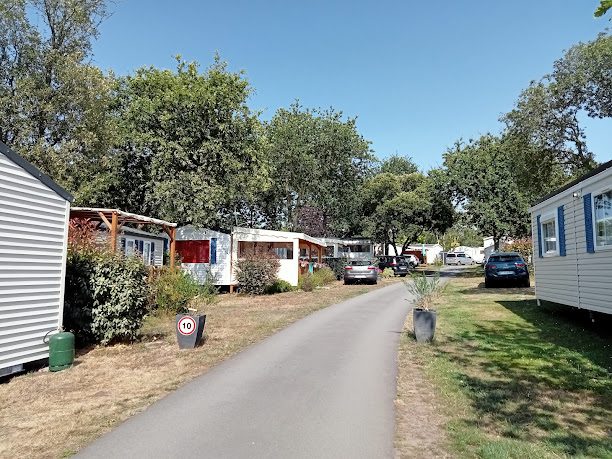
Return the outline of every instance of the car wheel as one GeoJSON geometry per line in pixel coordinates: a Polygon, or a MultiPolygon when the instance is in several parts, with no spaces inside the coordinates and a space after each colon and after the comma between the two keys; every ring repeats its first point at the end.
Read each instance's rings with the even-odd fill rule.
{"type": "Polygon", "coordinates": [[[529,278],[525,279],[522,283],[522,286],[526,288],[530,287],[530,279],[529,278]]]}
{"type": "Polygon", "coordinates": [[[485,279],[485,288],[491,288],[492,286],[492,281],[485,279]]]}
{"type": "Polygon", "coordinates": [[[407,274],[400,274],[400,277],[406,277],[407,274]]]}

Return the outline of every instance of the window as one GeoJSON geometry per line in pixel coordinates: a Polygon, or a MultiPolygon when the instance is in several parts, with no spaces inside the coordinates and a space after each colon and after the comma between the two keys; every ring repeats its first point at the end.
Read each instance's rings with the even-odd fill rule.
{"type": "MultiPolygon", "coordinates": [[[[238,257],[243,258],[248,255],[257,254],[273,253],[280,259],[293,259],[293,242],[283,243],[239,241],[239,246],[238,257]]],[[[301,249],[300,252],[304,251],[304,257],[306,257],[306,249],[301,249]]]]}
{"type": "Polygon", "coordinates": [[[593,207],[595,231],[595,247],[603,247],[612,246],[612,190],[609,190],[593,197],[593,207]]]}
{"type": "Polygon", "coordinates": [[[552,255],[557,253],[557,239],[556,222],[555,218],[549,218],[548,220],[544,220],[541,222],[541,226],[542,242],[541,240],[543,254],[552,255]]]}
{"type": "Polygon", "coordinates": [[[128,256],[133,254],[135,250],[134,249],[134,240],[128,239],[126,243],[125,254],[128,255],[128,256]]]}
{"type": "Polygon", "coordinates": [[[145,265],[150,265],[151,257],[151,244],[149,241],[145,241],[147,242],[144,242],[144,246],[142,254],[143,260],[145,265]]]}

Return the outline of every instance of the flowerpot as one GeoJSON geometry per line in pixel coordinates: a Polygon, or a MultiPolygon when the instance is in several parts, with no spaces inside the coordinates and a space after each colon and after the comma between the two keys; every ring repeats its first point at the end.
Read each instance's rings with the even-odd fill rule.
{"type": "Polygon", "coordinates": [[[184,349],[194,348],[198,344],[202,337],[206,319],[206,315],[176,314],[176,331],[179,348],[184,349]]]}
{"type": "Polygon", "coordinates": [[[436,311],[420,309],[416,307],[413,311],[414,334],[417,342],[429,342],[433,340],[436,324],[436,311]]]}

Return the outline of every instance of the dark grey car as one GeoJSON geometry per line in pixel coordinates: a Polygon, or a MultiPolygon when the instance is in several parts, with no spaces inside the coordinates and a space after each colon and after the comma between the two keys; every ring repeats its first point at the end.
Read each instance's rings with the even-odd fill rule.
{"type": "Polygon", "coordinates": [[[347,284],[359,282],[376,284],[378,279],[378,269],[372,261],[368,260],[350,260],[345,267],[344,276],[344,283],[347,284]]]}

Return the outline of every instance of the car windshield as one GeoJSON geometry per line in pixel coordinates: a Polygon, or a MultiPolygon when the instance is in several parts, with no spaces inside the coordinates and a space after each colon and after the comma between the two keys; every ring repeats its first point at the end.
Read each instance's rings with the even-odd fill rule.
{"type": "Polygon", "coordinates": [[[489,258],[489,262],[523,262],[522,258],[518,255],[494,255],[489,258]]]}
{"type": "Polygon", "coordinates": [[[371,265],[371,262],[367,260],[353,260],[349,262],[350,267],[351,266],[367,266],[371,265]]]}

